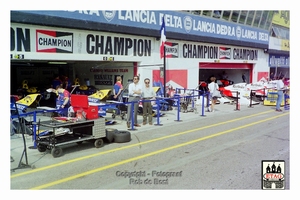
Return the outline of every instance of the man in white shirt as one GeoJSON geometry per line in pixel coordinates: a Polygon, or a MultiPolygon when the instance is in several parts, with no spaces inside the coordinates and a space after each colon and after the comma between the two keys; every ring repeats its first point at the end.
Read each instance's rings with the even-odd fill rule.
{"type": "Polygon", "coordinates": [[[276,107],[276,111],[281,112],[282,110],[280,109],[281,101],[282,103],[285,88],[284,83],[284,78],[282,75],[277,81],[277,93],[278,97],[277,95],[276,107]]]}
{"type": "Polygon", "coordinates": [[[219,90],[219,87],[217,83],[216,82],[216,77],[212,76],[210,79],[211,81],[212,82],[208,84],[208,91],[210,92],[208,101],[211,100],[211,104],[210,109],[208,106],[208,112],[213,112],[215,111],[214,107],[217,101],[217,97],[214,97],[212,96],[215,90],[219,90]]]}
{"type": "MultiPolygon", "coordinates": [[[[139,127],[141,126],[137,123],[137,113],[138,109],[139,101],[141,98],[142,90],[142,86],[143,85],[139,84],[139,76],[134,76],[133,79],[133,83],[130,83],[128,89],[128,93],[129,99],[128,97],[128,102],[135,102],[134,105],[134,126],[139,127]]],[[[129,103],[127,109],[127,127],[130,128],[131,121],[132,117],[132,107],[131,103],[129,103]]]]}

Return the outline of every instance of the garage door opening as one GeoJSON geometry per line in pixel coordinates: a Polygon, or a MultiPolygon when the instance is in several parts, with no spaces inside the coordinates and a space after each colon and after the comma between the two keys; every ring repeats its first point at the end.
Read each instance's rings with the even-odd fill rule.
{"type": "Polygon", "coordinates": [[[243,63],[199,63],[199,82],[204,81],[208,81],[209,77],[214,76],[218,79],[218,80],[223,79],[223,73],[224,73],[228,76],[228,80],[229,80],[234,83],[239,83],[243,82],[242,76],[245,72],[245,75],[247,83],[248,83],[252,82],[252,78],[253,64],[243,63]]]}

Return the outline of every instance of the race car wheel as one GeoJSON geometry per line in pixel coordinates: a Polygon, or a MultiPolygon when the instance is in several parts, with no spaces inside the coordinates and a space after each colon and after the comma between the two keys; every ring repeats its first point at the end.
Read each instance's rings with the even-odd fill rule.
{"type": "Polygon", "coordinates": [[[63,151],[62,152],[62,148],[58,147],[54,147],[53,149],[52,147],[51,153],[53,157],[60,157],[61,156],[63,151]]]}
{"type": "Polygon", "coordinates": [[[125,118],[125,113],[122,113],[121,115],[121,119],[124,120],[125,118]]]}
{"type": "Polygon", "coordinates": [[[118,131],[117,129],[110,128],[108,128],[104,131],[106,131],[106,138],[107,142],[111,143],[112,141],[113,143],[114,137],[115,132],[119,132],[118,131]]]}
{"type": "Polygon", "coordinates": [[[40,152],[45,152],[47,149],[47,147],[43,145],[38,144],[37,146],[37,150],[40,152]]]}
{"type": "Polygon", "coordinates": [[[114,114],[112,114],[112,118],[115,119],[116,115],[114,114]]]}
{"type": "Polygon", "coordinates": [[[128,131],[117,131],[119,132],[115,132],[114,135],[114,142],[119,143],[123,143],[131,141],[131,133],[128,131]]]}
{"type": "Polygon", "coordinates": [[[49,100],[51,96],[51,93],[50,93],[46,91],[46,92],[43,93],[44,97],[43,95],[44,99],[45,100],[49,100]]]}
{"type": "Polygon", "coordinates": [[[94,143],[95,147],[98,148],[103,147],[104,143],[102,139],[96,139],[94,143]]]}

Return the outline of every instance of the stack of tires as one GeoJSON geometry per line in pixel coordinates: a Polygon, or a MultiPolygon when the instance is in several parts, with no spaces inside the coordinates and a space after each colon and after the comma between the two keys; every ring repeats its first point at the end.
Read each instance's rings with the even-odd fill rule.
{"type": "Polygon", "coordinates": [[[111,128],[107,128],[106,131],[106,138],[107,142],[111,143],[112,142],[119,143],[123,143],[131,141],[131,135],[129,131],[120,131],[116,129],[111,128]]]}

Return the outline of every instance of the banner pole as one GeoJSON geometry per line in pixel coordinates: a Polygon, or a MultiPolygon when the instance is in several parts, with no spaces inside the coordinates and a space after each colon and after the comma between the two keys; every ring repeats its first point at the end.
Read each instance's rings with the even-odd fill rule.
{"type": "Polygon", "coordinates": [[[164,44],[164,64],[163,68],[164,78],[164,97],[166,97],[166,49],[164,44]]]}

